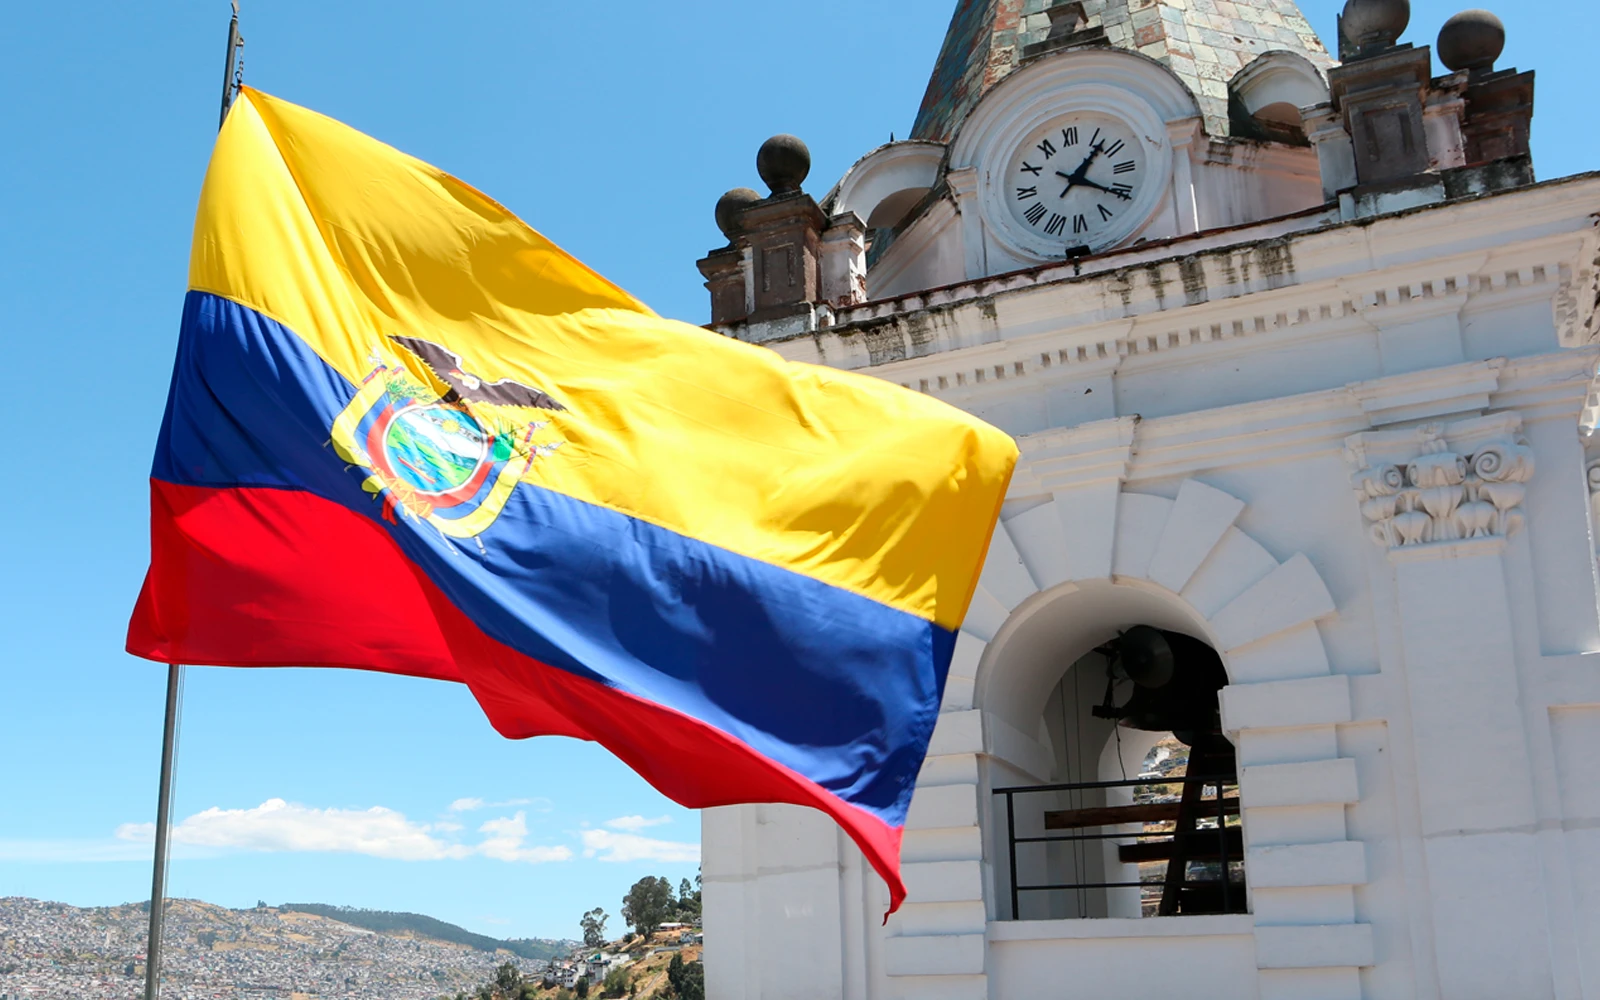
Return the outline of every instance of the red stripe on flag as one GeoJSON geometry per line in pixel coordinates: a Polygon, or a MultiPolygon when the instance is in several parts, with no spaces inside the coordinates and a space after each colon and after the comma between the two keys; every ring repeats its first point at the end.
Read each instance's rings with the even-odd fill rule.
{"type": "Polygon", "coordinates": [[[692,809],[751,802],[783,802],[819,808],[841,824],[889,886],[892,913],[906,896],[898,872],[901,831],[755,751],[739,740],[690,716],[527,657],[486,635],[414,565],[376,524],[339,505],[308,493],[284,489],[192,487],[152,480],[152,563],[130,624],[126,649],[134,655],[163,662],[228,666],[314,666],[365,669],[467,683],[497,731],[512,739],[557,734],[599,742],[672,800],[692,809]]]}

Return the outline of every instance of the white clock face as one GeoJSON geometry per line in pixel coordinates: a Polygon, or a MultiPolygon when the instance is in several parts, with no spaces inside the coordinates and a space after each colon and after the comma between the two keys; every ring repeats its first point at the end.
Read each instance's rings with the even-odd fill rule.
{"type": "Polygon", "coordinates": [[[1147,152],[1132,128],[1113,116],[1088,112],[1063,115],[1036,130],[1017,148],[1007,169],[1004,197],[1017,221],[1036,238],[1059,244],[1063,249],[1078,246],[1098,249],[1128,234],[1141,219],[1133,217],[1134,205],[1148,203],[1139,196],[1147,181],[1147,152]]]}

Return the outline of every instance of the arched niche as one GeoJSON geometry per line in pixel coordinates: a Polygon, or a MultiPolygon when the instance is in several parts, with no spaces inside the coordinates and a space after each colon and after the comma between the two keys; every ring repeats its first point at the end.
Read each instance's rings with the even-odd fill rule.
{"type": "Polygon", "coordinates": [[[1035,717],[1066,669],[1129,626],[1142,624],[1190,635],[1216,646],[1203,617],[1177,597],[1152,585],[1099,580],[1059,586],[1035,595],[1011,613],[1000,633],[990,642],[979,668],[975,693],[976,706],[1026,733],[1032,729],[1029,718],[1035,717]]]}
{"type": "MultiPolygon", "coordinates": [[[[1335,613],[1334,601],[1309,559],[1299,554],[1282,561],[1234,525],[1244,502],[1195,480],[1185,480],[1174,498],[1120,491],[1114,503],[1084,502],[1063,493],[1007,518],[996,534],[958,644],[944,710],[980,717],[983,733],[977,781],[986,806],[980,810],[991,918],[1009,917],[1008,847],[1002,803],[994,789],[1059,783],[1065,727],[1046,719],[1062,679],[1084,668],[1083,657],[1125,627],[1138,623],[1186,635],[1210,645],[1224,665],[1230,686],[1222,690],[1223,725],[1231,731],[1226,696],[1235,686],[1326,675],[1330,669],[1316,622],[1335,613]]],[[[1072,780],[1111,780],[1110,768],[1128,765],[1136,746],[1120,757],[1107,746],[1107,723],[1074,755],[1081,763],[1072,780]]],[[[1111,894],[1088,906],[1020,910],[1025,918],[1137,915],[1132,902],[1111,894]]],[[[1120,862],[1106,852],[1089,881],[1119,881],[1102,876],[1120,862]]],[[[1104,685],[1104,672],[1083,674],[1090,689],[1104,685]]],[[[1274,719],[1256,717],[1251,724],[1271,727],[1274,719]]],[[[1019,837],[1043,832],[1018,826],[1019,837]]]]}
{"type": "MultiPolygon", "coordinates": [[[[1196,638],[1215,648],[1206,620],[1177,595],[1147,583],[1100,580],[1058,586],[1034,596],[1013,611],[985,654],[974,696],[992,731],[1030,736],[1035,747],[1015,738],[999,741],[983,765],[990,788],[1106,782],[1138,778],[1149,750],[1170,734],[1124,727],[1094,714],[1106,686],[1106,659],[1098,650],[1134,625],[1146,625],[1196,638]],[[1027,754],[1007,754],[1010,747],[1027,747],[1027,754]]],[[[1108,787],[1028,793],[1014,799],[1009,813],[1002,797],[991,804],[989,817],[995,848],[997,893],[1007,897],[1010,891],[1011,861],[1006,831],[1014,826],[1018,837],[1037,837],[1050,833],[1042,824],[1047,813],[1134,804],[1134,787],[1108,787]]],[[[1139,867],[1119,861],[1117,839],[1081,842],[1029,843],[1018,846],[1018,881],[1023,884],[1118,883],[1139,881],[1139,867]]],[[[1017,919],[1136,918],[1142,915],[1140,889],[1126,887],[1018,894],[1017,919]]],[[[997,905],[999,915],[1013,916],[1008,898],[997,905]]],[[[1133,826],[1120,828],[1128,837],[1137,831],[1133,826]]]]}
{"type": "Polygon", "coordinates": [[[925,198],[938,181],[945,150],[942,144],[923,141],[901,141],[880,146],[853,164],[824,200],[825,209],[832,215],[853,212],[864,221],[869,229],[891,229],[902,221],[907,213],[925,198]]]}
{"type": "Polygon", "coordinates": [[[1230,110],[1238,132],[1259,132],[1264,137],[1304,142],[1303,124],[1300,110],[1330,101],[1329,89],[1321,73],[1310,61],[1296,53],[1276,50],[1264,53],[1240,70],[1229,83],[1230,110]]]}

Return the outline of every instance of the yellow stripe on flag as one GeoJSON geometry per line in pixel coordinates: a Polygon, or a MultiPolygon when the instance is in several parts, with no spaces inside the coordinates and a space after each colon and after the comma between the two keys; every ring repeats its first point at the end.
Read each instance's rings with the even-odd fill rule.
{"type": "Polygon", "coordinates": [[[541,412],[564,441],[556,457],[533,464],[526,481],[815,578],[955,629],[964,615],[1017,451],[1007,435],[960,410],[878,379],[784,361],[775,353],[656,315],[471,186],[333,120],[246,87],[219,136],[202,192],[190,272],[191,288],[223,296],[282,322],[354,384],[372,371],[374,353],[430,379],[420,360],[386,342],[389,336],[419,337],[459,353],[463,368],[486,381],[507,378],[546,390],[567,409],[541,412]]]}

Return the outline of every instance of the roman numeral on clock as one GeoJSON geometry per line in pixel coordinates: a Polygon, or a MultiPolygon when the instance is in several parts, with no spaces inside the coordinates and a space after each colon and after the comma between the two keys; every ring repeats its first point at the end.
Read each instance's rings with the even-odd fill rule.
{"type": "Polygon", "coordinates": [[[1035,225],[1044,217],[1047,211],[1043,205],[1037,202],[1024,213],[1024,216],[1029,223],[1035,225]]]}
{"type": "Polygon", "coordinates": [[[1131,195],[1132,189],[1131,185],[1121,182],[1112,184],[1110,190],[1125,197],[1131,195]]]}
{"type": "Polygon", "coordinates": [[[1097,208],[1102,220],[1111,220],[1113,213],[1106,208],[1103,204],[1098,204],[1097,208]]]}
{"type": "Polygon", "coordinates": [[[1058,235],[1063,232],[1066,219],[1067,218],[1052,212],[1050,218],[1045,227],[1045,233],[1052,235],[1058,235]]]}
{"type": "Polygon", "coordinates": [[[1119,162],[1113,166],[1113,174],[1120,174],[1133,172],[1136,168],[1135,162],[1131,160],[1119,162]]]}
{"type": "Polygon", "coordinates": [[[1033,185],[1028,187],[1018,187],[1016,190],[1016,199],[1021,201],[1033,198],[1037,196],[1037,190],[1033,185]]]}
{"type": "Polygon", "coordinates": [[[1086,232],[1089,227],[1085,216],[1080,213],[1075,216],[1073,220],[1073,232],[1076,234],[1086,232]]]}
{"type": "Polygon", "coordinates": [[[1024,161],[1021,166],[1021,171],[1037,176],[1041,174],[1042,167],[1033,166],[1024,161]]]}
{"type": "Polygon", "coordinates": [[[1125,144],[1123,140],[1117,140],[1114,144],[1104,150],[1104,154],[1108,157],[1113,156],[1121,150],[1125,144]]]}
{"type": "Polygon", "coordinates": [[[1062,137],[1064,146],[1076,146],[1079,141],[1078,127],[1074,126],[1070,126],[1063,129],[1062,137]]]}
{"type": "Polygon", "coordinates": [[[1047,160],[1053,156],[1056,150],[1050,140],[1046,139],[1039,142],[1036,148],[1041,151],[1047,160]]]}

